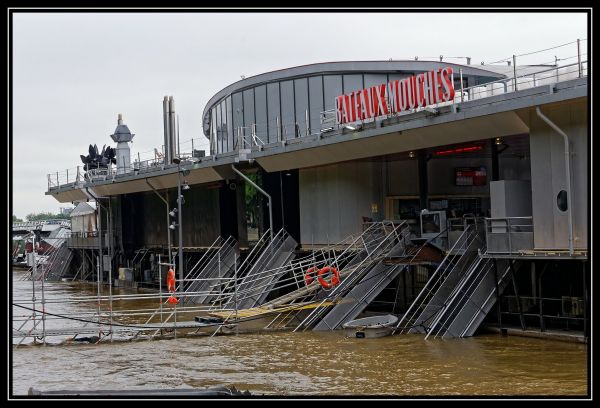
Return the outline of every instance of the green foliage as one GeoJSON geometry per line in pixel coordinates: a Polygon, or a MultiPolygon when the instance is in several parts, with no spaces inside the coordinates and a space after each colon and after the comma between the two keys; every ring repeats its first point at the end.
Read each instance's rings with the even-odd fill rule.
{"type": "Polygon", "coordinates": [[[23,220],[19,218],[14,215],[12,215],[12,222],[14,223],[23,222],[23,220]]]}
{"type": "Polygon", "coordinates": [[[67,214],[55,214],[48,212],[42,212],[40,213],[32,213],[27,215],[26,218],[27,221],[39,221],[51,219],[64,219],[69,220],[70,216],[67,214]]]}

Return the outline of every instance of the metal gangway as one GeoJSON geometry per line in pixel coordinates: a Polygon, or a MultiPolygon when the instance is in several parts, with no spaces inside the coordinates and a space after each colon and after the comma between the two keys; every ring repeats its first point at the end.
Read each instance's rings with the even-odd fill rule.
{"type": "Polygon", "coordinates": [[[514,272],[513,260],[478,257],[445,302],[445,305],[432,322],[425,339],[431,336],[438,338],[469,337],[473,335],[498,298],[502,294],[514,272]]]}
{"type": "Polygon", "coordinates": [[[270,238],[270,230],[266,231],[238,269],[238,282],[230,282],[225,289],[225,295],[214,300],[213,307],[244,309],[255,307],[262,304],[278,281],[287,272],[285,267],[294,257],[294,251],[298,243],[282,228],[276,235],[270,238]],[[235,286],[237,292],[231,290],[235,286]]]}
{"type": "Polygon", "coordinates": [[[336,258],[333,263],[340,272],[340,277],[344,277],[339,285],[335,286],[329,291],[325,292],[319,303],[295,329],[294,331],[304,330],[311,328],[321,320],[329,307],[339,302],[345,294],[355,286],[373,267],[390,254],[390,253],[405,237],[401,232],[407,230],[408,226],[404,220],[397,223],[387,221],[370,223],[363,233],[359,237],[360,242],[362,242],[364,247],[362,251],[358,252],[343,268],[340,268],[336,258]]]}
{"type": "Polygon", "coordinates": [[[356,318],[396,277],[411,265],[424,262],[420,258],[424,248],[432,244],[440,236],[444,236],[447,231],[443,230],[438,234],[414,246],[409,238],[411,229],[407,228],[401,231],[402,238],[389,253],[387,257],[382,260],[365,275],[322,320],[317,324],[313,330],[334,330],[339,328],[345,323],[356,318]]]}
{"type": "Polygon", "coordinates": [[[433,273],[406,312],[399,321],[393,333],[426,333],[429,327],[440,311],[445,306],[445,302],[461,279],[468,270],[474,260],[478,259],[478,252],[485,244],[481,225],[477,222],[465,226],[464,230],[433,273]]]}
{"type": "Polygon", "coordinates": [[[196,292],[201,294],[186,299],[189,302],[195,304],[211,303],[216,299],[217,295],[211,294],[211,289],[226,282],[223,280],[229,278],[234,275],[235,263],[239,257],[239,243],[231,236],[224,240],[221,236],[216,239],[208,249],[187,274],[185,292],[196,292]]]}
{"type": "Polygon", "coordinates": [[[54,252],[52,257],[47,264],[47,268],[45,268],[44,276],[45,280],[50,281],[57,281],[62,279],[69,268],[73,259],[74,255],[72,250],[66,246],[66,242],[63,242],[54,252]]]}

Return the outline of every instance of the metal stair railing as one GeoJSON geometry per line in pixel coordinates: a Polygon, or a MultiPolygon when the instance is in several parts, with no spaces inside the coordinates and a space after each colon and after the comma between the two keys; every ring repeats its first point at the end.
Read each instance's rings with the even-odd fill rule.
{"type": "Polygon", "coordinates": [[[465,249],[469,247],[471,243],[478,235],[476,224],[469,224],[465,229],[449,250],[444,258],[430,277],[423,288],[413,301],[396,326],[392,334],[394,334],[399,330],[400,334],[413,329],[424,308],[426,308],[428,303],[435,294],[438,287],[444,280],[459,264],[464,254],[465,249]],[[459,259],[454,259],[459,256],[459,259]]]}
{"type": "Polygon", "coordinates": [[[20,280],[33,280],[31,279],[39,280],[41,273],[40,269],[42,265],[46,266],[52,257],[55,256],[59,248],[60,247],[53,247],[47,251],[46,251],[44,255],[39,255],[33,250],[33,259],[36,265],[38,272],[37,270],[38,275],[34,277],[33,275],[34,267],[33,265],[28,268],[28,272],[20,280]],[[40,256],[45,256],[44,260],[40,256]]]}
{"type": "Polygon", "coordinates": [[[73,253],[70,249],[66,247],[66,244],[62,244],[55,256],[48,269],[46,269],[44,273],[46,281],[53,280],[57,280],[61,279],[64,274],[66,269],[70,264],[73,257],[73,253]]]}
{"type": "Polygon", "coordinates": [[[487,267],[491,264],[490,258],[483,258],[478,255],[473,261],[469,267],[467,272],[462,276],[452,291],[444,301],[442,306],[433,320],[425,337],[426,340],[433,334],[435,339],[442,330],[447,329],[448,321],[455,317],[454,312],[462,305],[461,301],[468,296],[467,291],[471,286],[473,279],[477,279],[483,271],[488,271],[487,267]]]}
{"type": "Polygon", "coordinates": [[[211,298],[218,295],[222,295],[222,285],[227,284],[234,277],[229,277],[233,274],[236,260],[239,256],[239,249],[237,241],[233,237],[229,237],[212,255],[199,270],[193,278],[186,279],[190,282],[186,291],[200,292],[204,293],[197,297],[190,297],[190,302],[198,304],[203,303],[210,303],[211,298]],[[214,291],[218,286],[218,292],[214,291]]]}
{"type": "Polygon", "coordinates": [[[448,303],[450,307],[445,312],[443,318],[438,319],[436,323],[436,327],[432,328],[428,336],[433,333],[435,338],[440,337],[444,338],[459,337],[471,336],[493,305],[491,301],[496,292],[496,283],[498,286],[498,292],[502,293],[507,284],[506,278],[510,273],[510,265],[507,266],[499,278],[498,282],[494,282],[496,277],[489,274],[493,268],[493,262],[491,258],[480,258],[482,265],[476,265],[473,271],[469,275],[464,278],[462,283],[452,298],[448,303]],[[470,306],[472,315],[470,319],[457,329],[452,326],[460,324],[459,318],[463,312],[468,313],[467,306],[470,306]],[[490,287],[487,294],[483,293],[485,298],[476,300],[472,298],[479,294],[478,289],[486,290],[482,285],[485,281],[490,287]],[[478,322],[476,327],[473,323],[478,322]]]}
{"type": "MultiPolygon", "coordinates": [[[[272,308],[286,304],[291,305],[306,301],[314,296],[314,292],[318,291],[321,287],[316,280],[305,286],[300,286],[299,282],[304,282],[304,275],[308,269],[312,267],[317,270],[323,266],[335,264],[334,259],[335,257],[338,265],[347,265],[349,259],[355,259],[356,244],[360,238],[360,235],[357,236],[351,235],[340,242],[328,247],[323,247],[307,256],[293,260],[285,266],[292,276],[286,281],[280,281],[276,289],[280,289],[292,286],[296,286],[297,289],[291,292],[263,304],[263,307],[272,308]],[[336,255],[334,249],[344,246],[344,250],[340,254],[336,255]]],[[[298,311],[293,309],[287,313],[291,316],[286,320],[290,321],[297,315],[298,311]]],[[[342,279],[346,273],[343,269],[339,274],[342,279]]],[[[281,316],[277,315],[274,320],[281,316]]]]}
{"type": "MultiPolygon", "coordinates": [[[[492,288],[488,293],[479,309],[485,311],[482,316],[478,313],[474,314],[471,320],[466,325],[464,330],[460,333],[460,337],[466,337],[472,335],[488,312],[489,312],[489,307],[493,306],[490,301],[496,294],[501,295],[508,284],[508,277],[510,276],[513,269],[509,263],[508,263],[502,274],[498,278],[498,292],[496,292],[496,287],[492,288]],[[488,309],[486,312],[485,309],[488,309]]],[[[480,285],[484,282],[480,281],[479,286],[474,291],[474,292],[478,290],[480,285]]],[[[463,308],[466,306],[466,303],[463,308]]]]}
{"type": "MultiPolygon", "coordinates": [[[[282,272],[282,268],[256,270],[262,268],[268,268],[274,261],[282,255],[282,250],[289,235],[284,229],[281,229],[262,251],[248,272],[237,286],[237,302],[238,308],[242,309],[250,307],[255,307],[266,294],[266,290],[272,285],[272,280],[277,276],[281,276],[282,272]],[[259,290],[264,288],[264,291],[259,290]]],[[[226,301],[226,307],[233,307],[233,293],[226,301]]]]}
{"type": "MultiPolygon", "coordinates": [[[[379,250],[383,247],[383,251],[388,250],[389,252],[390,237],[392,237],[391,243],[394,243],[399,238],[398,231],[401,227],[407,226],[406,222],[402,222],[393,228],[391,233],[385,236],[368,256],[363,259],[355,266],[353,266],[352,270],[344,280],[330,292],[310,314],[298,325],[294,331],[297,331],[302,328],[305,330],[313,325],[321,317],[325,310],[322,306],[329,301],[335,303],[343,292],[343,288],[353,287],[357,279],[359,279],[383,256],[378,257],[373,255],[379,255],[379,250]]],[[[369,226],[358,238],[362,238],[365,233],[371,230],[372,226],[369,226]]],[[[385,223],[378,224],[384,228],[385,223]]],[[[337,258],[334,264],[338,265],[337,258]]]]}
{"type": "Polygon", "coordinates": [[[245,280],[258,260],[262,255],[264,249],[270,244],[270,236],[271,230],[267,229],[254,246],[243,261],[237,268],[237,279],[230,279],[222,288],[222,294],[212,301],[211,308],[214,309],[220,309],[220,305],[234,293],[235,289],[239,289],[239,285],[245,280]]]}
{"type": "Polygon", "coordinates": [[[428,290],[428,301],[416,319],[413,326],[408,332],[418,332],[422,330],[426,332],[430,329],[424,324],[435,318],[443,307],[449,295],[460,281],[463,275],[468,272],[473,260],[477,257],[478,251],[482,244],[482,239],[477,228],[473,227],[473,233],[467,241],[465,246],[460,249],[458,258],[453,260],[454,264],[450,270],[442,270],[432,288],[428,290]]]}
{"type": "MultiPolygon", "coordinates": [[[[350,296],[356,290],[360,291],[359,287],[374,279],[380,278],[374,283],[370,282],[370,285],[365,293],[345,311],[341,317],[337,317],[336,322],[332,327],[326,320],[341,306],[336,306],[317,324],[313,330],[318,330],[322,323],[331,330],[336,329],[347,320],[349,315],[353,314],[355,317],[370,303],[365,300],[372,296],[377,289],[379,294],[383,284],[388,285],[391,277],[398,273],[398,268],[405,267],[399,264],[393,266],[385,265],[380,261],[359,281],[349,289],[345,296],[350,296]],[[365,306],[359,311],[356,310],[362,306],[365,306]]],[[[404,228],[400,233],[399,240],[386,255],[386,257],[396,257],[406,255],[407,242],[410,232],[410,228],[404,228]]]]}

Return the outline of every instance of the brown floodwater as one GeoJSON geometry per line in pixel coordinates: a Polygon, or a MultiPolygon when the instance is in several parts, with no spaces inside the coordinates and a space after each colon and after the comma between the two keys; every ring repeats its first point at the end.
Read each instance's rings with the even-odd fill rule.
{"type": "MultiPolygon", "coordinates": [[[[219,385],[234,386],[239,390],[248,390],[253,394],[292,396],[297,395],[320,396],[460,396],[582,396],[588,394],[588,346],[583,344],[498,335],[481,335],[470,338],[450,340],[424,340],[422,335],[398,335],[375,339],[344,338],[343,332],[278,332],[207,337],[192,337],[163,340],[91,344],[65,344],[50,338],[51,346],[25,345],[12,348],[12,394],[25,395],[30,387],[41,390],[80,389],[123,389],[138,390],[164,388],[206,388],[219,385]]],[[[62,283],[45,283],[45,295],[50,298],[67,298],[74,295],[94,294],[96,289],[92,284],[62,283]]],[[[94,305],[69,304],[47,304],[48,312],[59,313],[90,310],[94,305]]],[[[13,295],[17,298],[31,297],[31,283],[14,280],[13,295]]],[[[133,302],[114,302],[114,310],[130,309],[133,302]]],[[[65,322],[58,320],[48,320],[47,327],[59,327],[65,322]]],[[[145,301],[144,307],[154,307],[156,302],[145,301]]],[[[23,310],[13,307],[14,315],[23,314],[23,310]]],[[[121,290],[117,293],[136,293],[133,289],[121,290]]],[[[41,284],[37,283],[38,300],[41,284]]]]}

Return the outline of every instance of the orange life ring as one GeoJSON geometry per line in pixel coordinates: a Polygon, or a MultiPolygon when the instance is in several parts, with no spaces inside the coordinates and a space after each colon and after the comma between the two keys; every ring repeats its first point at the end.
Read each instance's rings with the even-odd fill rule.
{"type": "Polygon", "coordinates": [[[318,275],[318,280],[322,287],[326,289],[332,288],[340,283],[340,277],[339,273],[336,268],[329,266],[327,266],[319,270],[318,275]],[[332,273],[331,282],[327,282],[321,275],[329,271],[333,272],[332,273]]]}
{"type": "Polygon", "coordinates": [[[314,272],[318,270],[318,268],[316,267],[312,267],[310,268],[309,268],[304,276],[305,283],[307,286],[311,283],[312,283],[314,279],[312,275],[314,272]]]}
{"type": "Polygon", "coordinates": [[[166,284],[167,282],[167,287],[168,291],[173,292],[175,292],[175,273],[173,269],[169,269],[167,275],[167,279],[166,284]]]}

